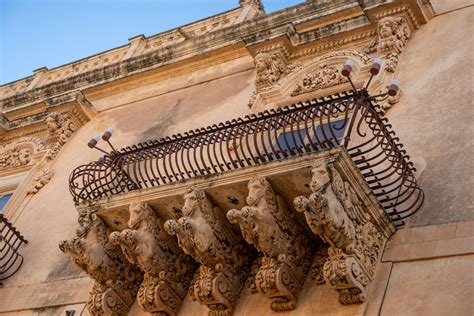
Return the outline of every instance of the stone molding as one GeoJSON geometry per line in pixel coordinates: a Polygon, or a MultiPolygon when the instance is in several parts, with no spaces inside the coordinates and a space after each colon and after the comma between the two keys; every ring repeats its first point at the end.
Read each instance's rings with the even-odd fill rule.
{"type": "Polygon", "coordinates": [[[200,54],[235,45],[245,44],[253,55],[254,47],[259,47],[261,43],[271,41],[276,38],[287,38],[291,41],[292,51],[289,56],[291,60],[298,56],[307,56],[312,54],[316,51],[321,52],[358,41],[369,36],[376,35],[373,31],[366,31],[373,15],[387,14],[391,15],[400,13],[409,15],[412,24],[416,26],[427,22],[427,16],[423,14],[425,8],[420,8],[418,3],[414,0],[403,3],[388,4],[372,8],[365,8],[356,0],[345,0],[336,5],[330,1],[321,3],[307,2],[267,15],[249,19],[243,22],[216,29],[208,33],[198,35],[188,39],[184,39],[168,47],[160,49],[162,43],[156,49],[149,52],[146,48],[148,44],[138,53],[125,60],[113,60],[103,57],[109,61],[104,64],[99,63],[90,70],[70,76],[66,76],[62,79],[4,98],[0,102],[3,110],[14,108],[24,104],[37,103],[74,90],[88,88],[109,82],[148,70],[153,69],[200,54]],[[312,19],[318,19],[324,16],[334,16],[328,19],[329,24],[313,28],[303,27],[304,31],[298,31],[298,25],[305,25],[312,19]],[[317,43],[324,38],[323,47],[317,43]],[[338,38],[341,34],[345,34],[343,39],[338,38]]]}

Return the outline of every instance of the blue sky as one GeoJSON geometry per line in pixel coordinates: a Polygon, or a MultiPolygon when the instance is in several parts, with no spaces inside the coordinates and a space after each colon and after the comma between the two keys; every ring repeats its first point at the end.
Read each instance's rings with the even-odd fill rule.
{"type": "MultiPolygon", "coordinates": [[[[0,0],[0,85],[31,75],[33,70],[45,66],[50,69],[127,43],[129,38],[141,34],[148,36],[228,10],[238,6],[238,0],[0,0]]],[[[266,12],[271,12],[305,1],[303,0],[263,0],[266,12]]]]}

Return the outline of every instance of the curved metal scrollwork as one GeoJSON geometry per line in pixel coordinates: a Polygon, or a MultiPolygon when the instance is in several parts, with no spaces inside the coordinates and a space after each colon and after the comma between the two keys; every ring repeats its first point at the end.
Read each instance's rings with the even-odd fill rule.
{"type": "Polygon", "coordinates": [[[341,146],[345,147],[380,201],[396,225],[403,225],[404,219],[411,215],[421,207],[424,197],[423,191],[419,187],[414,176],[415,169],[409,158],[377,103],[364,90],[357,94],[350,92],[296,104],[283,108],[259,113],[176,135],[127,147],[98,161],[83,165],[74,170],[70,178],[70,191],[76,203],[110,196],[138,189],[144,189],[197,177],[206,176],[315,152],[330,148],[341,146]]]}
{"type": "Polygon", "coordinates": [[[19,270],[23,263],[23,258],[18,251],[20,247],[23,243],[27,244],[28,242],[4,216],[3,214],[0,214],[0,286],[3,281],[7,279],[13,275],[19,270]]]}

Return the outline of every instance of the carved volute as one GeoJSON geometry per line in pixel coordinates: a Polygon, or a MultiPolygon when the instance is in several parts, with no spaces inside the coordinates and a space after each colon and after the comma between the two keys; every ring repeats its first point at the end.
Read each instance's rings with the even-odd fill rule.
{"type": "Polygon", "coordinates": [[[227,218],[233,223],[238,223],[245,239],[248,243],[254,245],[263,255],[262,264],[256,274],[256,288],[267,297],[272,298],[272,309],[278,311],[294,309],[297,301],[297,296],[302,287],[310,265],[310,261],[313,253],[311,244],[308,238],[294,220],[291,213],[281,196],[275,194],[269,182],[263,177],[256,177],[250,180],[248,187],[249,193],[246,199],[248,205],[239,210],[230,210],[227,214],[227,218]]]}
{"type": "Polygon", "coordinates": [[[127,315],[128,311],[132,305],[136,297],[139,285],[142,280],[142,275],[137,267],[129,263],[123,255],[119,247],[115,246],[108,241],[108,230],[105,224],[99,217],[93,215],[90,219],[89,225],[80,231],[82,235],[69,240],[64,240],[59,245],[60,249],[65,253],[69,253],[74,264],[80,269],[86,272],[95,282],[87,305],[89,310],[92,315],[127,315]]]}
{"type": "Polygon", "coordinates": [[[349,182],[344,181],[339,173],[332,164],[321,163],[314,166],[311,171],[312,179],[310,187],[313,192],[308,199],[302,196],[295,198],[294,205],[297,211],[304,213],[307,222],[314,234],[318,235],[330,246],[328,250],[328,258],[323,266],[323,273],[325,281],[338,291],[341,303],[348,304],[362,302],[366,300],[367,287],[373,278],[375,266],[379,256],[381,246],[385,240],[381,231],[371,222],[371,218],[364,203],[360,200],[349,182]]]}
{"type": "Polygon", "coordinates": [[[119,245],[131,264],[137,264],[144,273],[144,279],[138,291],[137,299],[140,306],[147,312],[162,312],[168,315],[176,315],[186,294],[194,272],[197,267],[193,259],[183,253],[175,239],[164,231],[163,222],[156,214],[150,206],[142,202],[135,202],[130,205],[129,211],[130,215],[128,225],[130,229],[126,229],[121,232],[114,232],[110,234],[109,240],[115,245],[119,245]]]}
{"type": "Polygon", "coordinates": [[[223,215],[221,210],[214,206],[208,198],[203,190],[197,187],[191,187],[186,192],[184,196],[183,216],[177,220],[168,220],[165,224],[165,228],[169,234],[177,236],[179,245],[185,252],[193,257],[201,264],[198,277],[195,281],[193,290],[194,298],[202,304],[208,305],[210,315],[231,315],[235,303],[247,277],[253,257],[252,253],[246,248],[242,239],[233,229],[223,215]]]}

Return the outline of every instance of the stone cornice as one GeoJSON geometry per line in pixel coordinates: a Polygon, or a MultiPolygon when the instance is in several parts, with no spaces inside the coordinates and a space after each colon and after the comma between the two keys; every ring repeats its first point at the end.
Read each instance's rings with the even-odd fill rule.
{"type": "MultiPolygon", "coordinates": [[[[150,70],[173,64],[179,61],[195,59],[225,47],[245,44],[253,56],[255,51],[252,47],[257,47],[270,40],[277,38],[286,38],[290,39],[292,51],[290,57],[297,57],[311,53],[320,52],[374,35],[375,20],[381,16],[407,11],[415,28],[419,25],[426,22],[420,13],[420,9],[414,0],[407,0],[365,8],[358,0],[340,0],[336,1],[315,2],[310,1],[267,15],[261,16],[196,36],[190,37],[165,47],[160,47],[147,53],[144,49],[135,56],[53,82],[0,100],[0,105],[4,113],[25,105],[31,105],[43,102],[49,103],[58,101],[63,95],[67,95],[72,91],[82,90],[127,77],[150,70]],[[324,39],[318,47],[305,48],[311,43],[319,42],[324,39]]],[[[137,41],[143,40],[139,37],[137,41]]]]}

